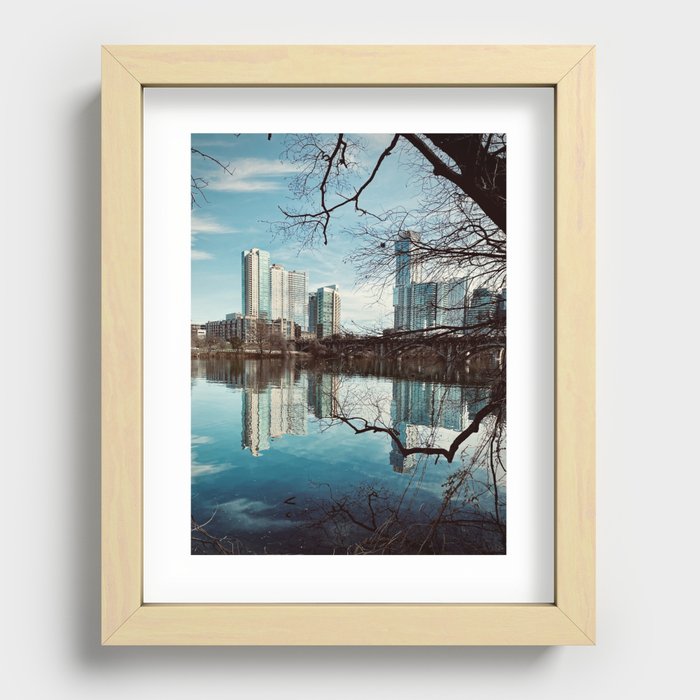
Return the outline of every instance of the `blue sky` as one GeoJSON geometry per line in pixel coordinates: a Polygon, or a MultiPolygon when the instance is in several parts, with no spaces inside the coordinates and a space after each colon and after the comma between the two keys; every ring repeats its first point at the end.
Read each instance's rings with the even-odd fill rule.
{"type": "MultiPolygon", "coordinates": [[[[354,237],[340,229],[352,224],[356,216],[348,212],[331,231],[329,245],[304,250],[296,241],[275,237],[268,222],[281,219],[280,206],[289,207],[295,204],[288,185],[297,172],[297,166],[282,157],[285,146],[285,135],[273,135],[269,141],[266,134],[192,134],[192,146],[228,165],[234,174],[230,176],[215,164],[192,153],[192,176],[207,179],[208,185],[204,191],[207,202],[199,197],[199,206],[192,209],[192,321],[201,323],[224,318],[226,313],[241,311],[241,283],[240,252],[255,246],[270,252],[272,262],[282,264],[285,268],[307,271],[309,276],[309,291],[331,283],[339,285],[342,299],[341,324],[352,330],[353,324],[388,327],[392,325],[391,289],[379,297],[377,291],[363,286],[353,266],[344,260],[356,244],[354,237]]],[[[363,199],[368,209],[373,210],[414,202],[419,193],[416,184],[411,182],[408,169],[397,152],[387,159],[363,199]]],[[[356,137],[362,140],[366,148],[358,157],[359,165],[371,167],[392,136],[372,134],[356,137]]]]}

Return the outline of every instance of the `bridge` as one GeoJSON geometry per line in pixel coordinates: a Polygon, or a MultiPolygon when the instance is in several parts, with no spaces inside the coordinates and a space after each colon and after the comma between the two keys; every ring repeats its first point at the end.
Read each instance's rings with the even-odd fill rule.
{"type": "Polygon", "coordinates": [[[427,336],[401,333],[370,336],[340,335],[321,339],[295,340],[295,349],[315,356],[347,358],[375,357],[384,360],[400,360],[407,357],[440,360],[448,364],[462,363],[466,365],[478,364],[485,367],[498,368],[505,362],[505,334],[499,332],[486,336],[474,335],[470,337],[448,334],[427,336]]]}

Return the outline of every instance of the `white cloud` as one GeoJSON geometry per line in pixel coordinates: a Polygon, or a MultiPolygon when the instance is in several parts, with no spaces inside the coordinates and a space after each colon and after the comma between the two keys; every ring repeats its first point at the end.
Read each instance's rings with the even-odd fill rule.
{"type": "Polygon", "coordinates": [[[211,436],[205,436],[193,435],[191,439],[191,444],[208,444],[215,441],[211,436]]]}
{"type": "Polygon", "coordinates": [[[238,232],[235,228],[231,227],[225,226],[211,216],[205,216],[193,211],[191,218],[191,231],[193,236],[200,234],[233,234],[238,232]]]}
{"type": "Polygon", "coordinates": [[[191,252],[191,260],[209,260],[214,259],[214,256],[209,253],[202,251],[193,249],[191,252]]]}
{"type": "Polygon", "coordinates": [[[282,529],[294,526],[294,522],[290,520],[282,520],[277,517],[272,517],[262,514],[271,510],[274,506],[260,501],[256,501],[244,498],[238,498],[218,505],[218,509],[227,517],[235,521],[237,525],[251,531],[266,529],[282,529]]]}
{"type": "Polygon", "coordinates": [[[345,290],[341,289],[341,325],[353,331],[353,322],[363,327],[369,327],[373,328],[378,325],[382,327],[390,327],[393,323],[393,309],[391,295],[391,291],[385,291],[378,302],[375,294],[365,290],[345,290]]]}
{"type": "Polygon", "coordinates": [[[228,182],[210,182],[209,189],[230,192],[251,192],[274,191],[285,189],[284,183],[274,180],[259,180],[252,179],[248,180],[240,179],[233,179],[228,182]]]}
{"type": "Polygon", "coordinates": [[[254,158],[244,158],[231,163],[230,168],[233,174],[229,174],[220,170],[211,170],[204,176],[208,183],[208,189],[217,191],[242,192],[272,191],[286,188],[285,177],[296,173],[300,170],[300,166],[294,163],[254,158]]]}
{"type": "Polygon", "coordinates": [[[193,457],[191,468],[191,475],[192,479],[214,475],[226,470],[230,468],[229,465],[223,464],[210,464],[198,463],[193,457]]]}
{"type": "Polygon", "coordinates": [[[257,158],[243,158],[235,161],[232,165],[234,174],[244,178],[253,176],[262,177],[285,175],[297,172],[301,170],[301,166],[292,162],[257,158]]]}

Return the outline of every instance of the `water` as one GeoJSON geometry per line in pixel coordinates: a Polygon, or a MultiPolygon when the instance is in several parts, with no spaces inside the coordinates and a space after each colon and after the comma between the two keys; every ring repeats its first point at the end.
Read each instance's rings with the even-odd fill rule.
{"type": "Polygon", "coordinates": [[[505,420],[488,415],[457,451],[451,463],[443,455],[403,454],[390,430],[405,448],[448,448],[493,398],[493,377],[448,378],[443,370],[412,366],[385,365],[375,362],[318,362],[311,359],[218,359],[192,360],[192,552],[198,554],[505,554],[505,420]]]}

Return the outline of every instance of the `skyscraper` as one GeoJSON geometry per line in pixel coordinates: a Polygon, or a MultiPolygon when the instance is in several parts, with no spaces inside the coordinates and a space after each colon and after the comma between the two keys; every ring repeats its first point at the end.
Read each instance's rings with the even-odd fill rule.
{"type": "Polygon", "coordinates": [[[273,263],[270,267],[270,297],[271,313],[270,318],[273,320],[289,318],[288,287],[288,275],[283,266],[273,263]]]}
{"type": "Polygon", "coordinates": [[[475,335],[480,335],[488,332],[488,324],[495,316],[497,305],[497,296],[495,292],[482,287],[478,287],[473,291],[467,313],[467,318],[468,334],[475,335]]]}
{"type": "Polygon", "coordinates": [[[270,302],[270,257],[269,252],[255,248],[241,253],[242,286],[242,303],[244,316],[260,318],[270,318],[271,313],[270,302]]]}
{"type": "Polygon", "coordinates": [[[394,294],[394,328],[398,330],[415,330],[429,327],[435,324],[435,283],[422,283],[422,268],[417,255],[417,246],[420,241],[420,237],[417,233],[410,231],[401,231],[394,245],[396,272],[394,294]]]}
{"type": "Polygon", "coordinates": [[[330,286],[319,288],[316,293],[317,317],[316,331],[319,338],[329,337],[336,334],[340,331],[340,295],[338,285],[330,285],[330,286]]]}
{"type": "Polygon", "coordinates": [[[457,279],[436,282],[436,311],[435,326],[464,326],[466,322],[468,291],[468,277],[457,279]]]}
{"type": "Polygon", "coordinates": [[[308,331],[316,334],[317,318],[317,293],[313,292],[308,295],[308,331]]]}
{"type": "Polygon", "coordinates": [[[420,237],[416,232],[404,231],[399,234],[394,246],[396,270],[393,297],[395,330],[423,330],[438,326],[464,326],[467,304],[468,278],[439,281],[423,281],[423,272],[419,254],[420,237]]]}
{"type": "Polygon", "coordinates": [[[307,273],[293,270],[287,272],[288,306],[288,318],[300,326],[301,330],[306,330],[308,322],[308,303],[307,280],[307,273]]]}
{"type": "Polygon", "coordinates": [[[409,304],[407,315],[408,321],[408,328],[411,330],[418,330],[430,328],[436,325],[436,294],[437,286],[435,282],[418,282],[410,285],[408,298],[409,304]]]}
{"type": "Polygon", "coordinates": [[[396,274],[396,286],[407,286],[422,280],[422,271],[420,261],[417,254],[418,250],[417,245],[420,241],[420,235],[411,231],[401,231],[394,246],[395,252],[396,274]]]}
{"type": "Polygon", "coordinates": [[[504,286],[500,291],[497,296],[496,313],[496,317],[499,322],[504,323],[506,318],[507,306],[507,290],[504,286]]]}

